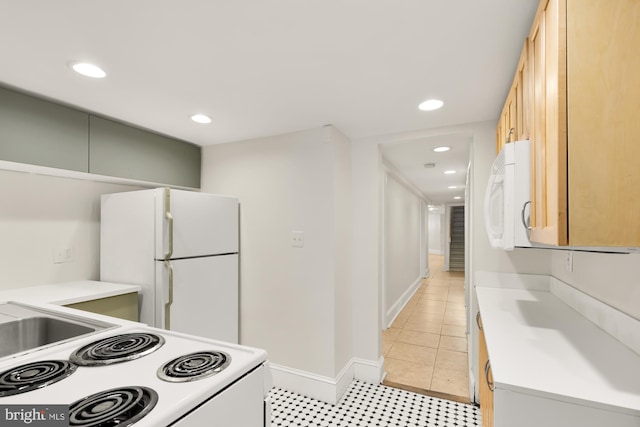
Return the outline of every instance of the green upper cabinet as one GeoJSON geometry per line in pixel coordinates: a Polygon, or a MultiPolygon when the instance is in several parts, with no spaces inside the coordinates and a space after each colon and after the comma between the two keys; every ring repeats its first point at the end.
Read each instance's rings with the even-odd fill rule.
{"type": "Polygon", "coordinates": [[[201,150],[199,146],[113,121],[93,116],[87,113],[8,89],[0,87],[0,160],[129,179],[145,181],[156,184],[195,188],[200,188],[201,150]]]}
{"type": "Polygon", "coordinates": [[[95,174],[106,175],[180,186],[200,188],[200,163],[201,149],[197,146],[98,117],[91,116],[89,128],[89,171],[95,174]]]}
{"type": "Polygon", "coordinates": [[[88,172],[88,155],[87,134],[89,115],[85,113],[43,100],[5,89],[0,87],[0,160],[30,164],[84,172],[88,172]]]}

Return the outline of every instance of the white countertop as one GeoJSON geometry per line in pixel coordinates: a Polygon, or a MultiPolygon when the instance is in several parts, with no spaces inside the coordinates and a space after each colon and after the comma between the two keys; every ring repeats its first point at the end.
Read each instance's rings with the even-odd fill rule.
{"type": "Polygon", "coordinates": [[[549,291],[476,286],[476,291],[496,390],[504,389],[617,412],[640,416],[640,356],[570,307],[549,291]]]}
{"type": "Polygon", "coordinates": [[[78,281],[44,285],[19,288],[4,290],[0,291],[0,301],[19,301],[34,304],[44,303],[58,305],[66,305],[115,296],[141,291],[140,286],[88,280],[78,281]]]}

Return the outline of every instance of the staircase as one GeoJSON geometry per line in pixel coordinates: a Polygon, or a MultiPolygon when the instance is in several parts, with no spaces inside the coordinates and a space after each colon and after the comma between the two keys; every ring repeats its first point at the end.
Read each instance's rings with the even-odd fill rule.
{"type": "Polygon", "coordinates": [[[465,263],[465,221],[464,206],[453,206],[451,213],[451,236],[449,260],[449,271],[464,271],[465,263]]]}

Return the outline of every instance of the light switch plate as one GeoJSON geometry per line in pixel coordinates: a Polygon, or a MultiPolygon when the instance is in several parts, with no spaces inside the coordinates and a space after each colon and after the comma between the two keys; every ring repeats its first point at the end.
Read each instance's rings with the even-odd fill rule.
{"type": "Polygon", "coordinates": [[[67,263],[73,261],[73,248],[69,247],[60,247],[54,249],[53,254],[53,263],[57,264],[62,263],[67,263]]]}
{"type": "Polygon", "coordinates": [[[304,232],[302,231],[292,231],[291,236],[291,246],[294,247],[298,247],[300,248],[304,247],[304,232]]]}

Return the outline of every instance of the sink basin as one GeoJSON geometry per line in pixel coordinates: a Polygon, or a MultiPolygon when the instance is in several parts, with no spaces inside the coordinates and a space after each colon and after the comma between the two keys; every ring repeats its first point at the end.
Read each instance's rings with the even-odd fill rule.
{"type": "Polygon", "coordinates": [[[68,322],[54,318],[48,317],[33,317],[4,323],[0,323],[0,340],[3,344],[0,348],[0,357],[9,355],[75,337],[95,331],[96,329],[83,325],[68,322]]]}
{"type": "Polygon", "coordinates": [[[56,312],[15,302],[0,303],[0,358],[25,352],[42,347],[47,346],[116,326],[108,323],[60,312],[56,312]]]}

